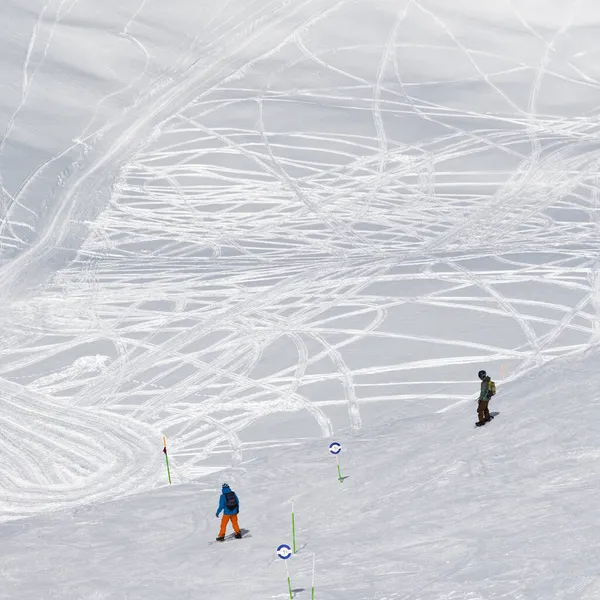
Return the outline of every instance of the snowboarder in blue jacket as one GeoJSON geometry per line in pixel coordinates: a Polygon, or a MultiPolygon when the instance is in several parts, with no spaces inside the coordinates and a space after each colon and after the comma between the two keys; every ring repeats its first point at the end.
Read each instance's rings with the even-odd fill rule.
{"type": "Polygon", "coordinates": [[[239,540],[242,536],[238,523],[239,504],[239,500],[236,494],[232,491],[227,483],[223,483],[222,487],[222,491],[216,516],[218,518],[221,512],[223,512],[220,531],[216,541],[224,541],[227,526],[230,520],[231,521],[235,534],[235,538],[239,540]]]}

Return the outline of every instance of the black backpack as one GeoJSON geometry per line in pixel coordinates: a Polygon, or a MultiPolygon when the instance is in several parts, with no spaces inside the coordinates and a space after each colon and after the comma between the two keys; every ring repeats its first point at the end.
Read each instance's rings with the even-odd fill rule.
{"type": "Polygon", "coordinates": [[[225,494],[225,502],[226,508],[230,510],[234,510],[238,508],[238,505],[235,493],[233,492],[229,492],[225,494]]]}

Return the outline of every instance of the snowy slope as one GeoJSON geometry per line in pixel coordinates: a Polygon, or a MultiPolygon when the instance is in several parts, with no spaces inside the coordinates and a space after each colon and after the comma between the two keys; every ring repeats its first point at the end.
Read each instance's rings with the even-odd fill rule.
{"type": "Polygon", "coordinates": [[[167,434],[179,484],[244,460],[245,450],[306,437],[331,436],[339,427],[366,428],[389,416],[417,416],[451,409],[472,397],[473,375],[483,363],[495,377],[513,378],[553,358],[583,350],[598,339],[598,212],[595,31],[599,13],[584,1],[566,8],[556,1],[540,12],[535,3],[497,5],[488,15],[474,1],[450,9],[441,2],[235,2],[208,10],[198,3],[126,3],[100,11],[89,1],[54,1],[30,10],[5,3],[6,18],[15,18],[14,34],[6,38],[4,78],[12,85],[0,163],[7,205],[3,221],[0,371],[5,440],[1,457],[14,467],[2,490],[0,518],[10,518],[150,489],[164,480],[156,447],[167,434]]]}
{"type": "Polygon", "coordinates": [[[594,510],[600,485],[594,465],[600,455],[596,424],[599,417],[597,351],[585,359],[555,362],[518,383],[504,385],[491,406],[500,414],[481,430],[473,428],[474,404],[442,415],[393,419],[360,433],[340,432],[344,481],[340,484],[325,442],[307,442],[296,447],[256,451],[247,462],[221,475],[187,485],[175,486],[122,500],[4,524],[0,560],[3,582],[0,598],[39,599],[235,599],[286,598],[285,568],[274,552],[279,543],[291,543],[290,500],[294,498],[299,553],[288,562],[296,599],[310,599],[312,553],[316,553],[316,598],[327,600],[410,600],[595,599],[600,592],[597,570],[600,526],[594,510]],[[209,546],[217,531],[216,511],[219,484],[224,477],[239,493],[242,510],[239,522],[253,537],[209,546]]]}
{"type": "Polygon", "coordinates": [[[316,551],[324,598],[562,598],[594,598],[593,497],[595,355],[600,325],[598,95],[600,76],[597,55],[600,8],[590,0],[457,1],[429,0],[232,0],[221,2],[134,0],[7,0],[0,7],[4,32],[0,39],[0,432],[0,521],[2,593],[8,598],[212,598],[285,594],[285,579],[272,551],[288,529],[288,500],[295,496],[304,547],[297,586],[307,587],[308,552],[316,551]],[[221,548],[205,544],[215,535],[215,490],[224,476],[239,488],[253,538],[221,548]],[[500,383],[499,419],[481,431],[472,431],[477,371],[483,367],[500,383]],[[337,484],[326,445],[340,436],[351,477],[337,484]],[[166,490],[161,436],[167,435],[174,485],[166,490]],[[239,556],[241,584],[222,553],[239,556]]]}

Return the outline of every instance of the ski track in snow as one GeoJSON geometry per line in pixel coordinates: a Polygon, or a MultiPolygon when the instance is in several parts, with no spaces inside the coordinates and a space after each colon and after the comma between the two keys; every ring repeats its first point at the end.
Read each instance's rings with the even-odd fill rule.
{"type": "MultiPolygon", "coordinates": [[[[34,244],[0,271],[0,282],[6,289],[68,240],[69,218],[85,218],[84,206],[96,184],[116,181],[107,207],[92,224],[75,260],[45,281],[45,287],[14,299],[4,310],[0,366],[3,437],[0,450],[4,463],[15,467],[0,485],[0,520],[112,497],[159,485],[161,434],[168,437],[175,482],[187,481],[244,460],[244,450],[320,435],[328,438],[347,426],[356,429],[379,418],[390,406],[406,417],[463,408],[477,393],[476,371],[483,366],[501,384],[554,358],[581,351],[598,340],[598,197],[597,118],[541,112],[544,82],[596,92],[600,84],[580,55],[564,56],[570,71],[551,59],[581,7],[574,4],[557,33],[546,40],[514,9],[514,25],[538,43],[538,60],[469,47],[469,37],[456,31],[444,12],[425,2],[380,3],[317,2],[250,4],[242,11],[227,13],[237,37],[225,61],[194,63],[196,37],[163,81],[154,80],[128,111],[96,130],[100,106],[123,89],[102,98],[76,141],[86,152],[72,164],[75,175],[56,191],[57,208],[34,244]],[[439,56],[448,53],[468,66],[426,79],[427,68],[417,78],[406,66],[407,55],[439,56]],[[366,32],[351,44],[332,35],[337,18],[356,18],[361,11],[380,26],[379,40],[366,32]],[[473,84],[472,97],[444,105],[432,89],[473,84]],[[530,98],[520,102],[498,81],[526,74],[530,98]],[[284,28],[273,47],[251,46],[277,27],[284,28]],[[437,32],[413,42],[415,22],[437,32]]],[[[45,3],[31,38],[24,65],[21,102],[9,122],[0,153],[18,124],[17,117],[30,98],[34,76],[52,56],[52,38],[77,2],[45,3]],[[45,42],[37,42],[50,6],[57,12],[45,42]]],[[[144,54],[144,65],[124,90],[132,90],[144,79],[153,57],[135,33],[135,22],[148,8],[144,0],[127,12],[120,33],[144,54]]],[[[3,217],[3,234],[13,232],[10,209],[3,217]]],[[[216,13],[208,22],[222,41],[216,13]]],[[[45,166],[24,182],[23,195],[45,166]]]]}

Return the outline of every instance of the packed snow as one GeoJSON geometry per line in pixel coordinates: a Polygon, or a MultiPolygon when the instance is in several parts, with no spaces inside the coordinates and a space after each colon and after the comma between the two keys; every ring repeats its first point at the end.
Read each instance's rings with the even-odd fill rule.
{"type": "Polygon", "coordinates": [[[599,6],[590,1],[360,0],[170,0],[6,0],[0,7],[4,31],[0,39],[0,417],[0,599],[146,600],[287,598],[286,563],[296,600],[310,599],[314,556],[317,600],[590,600],[598,598],[596,496],[598,345],[600,337],[599,6]],[[251,537],[214,544],[221,482],[228,481],[241,498],[240,524],[251,537]],[[481,429],[473,428],[481,367],[499,384],[490,408],[498,417],[481,429]],[[299,552],[286,562],[277,559],[276,546],[291,542],[291,500],[295,501],[299,552]],[[341,442],[342,483],[327,447],[341,442]],[[172,486],[167,482],[163,437],[167,440],[172,486]]]}

